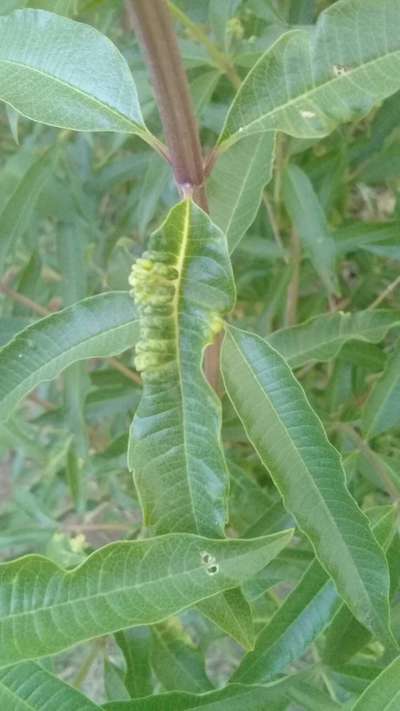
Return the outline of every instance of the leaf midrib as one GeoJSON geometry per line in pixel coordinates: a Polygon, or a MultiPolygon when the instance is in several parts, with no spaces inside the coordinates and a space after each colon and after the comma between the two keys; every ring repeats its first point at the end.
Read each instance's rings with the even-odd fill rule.
{"type": "MultiPolygon", "coordinates": [[[[144,582],[137,582],[121,587],[106,591],[78,597],[60,602],[50,605],[37,607],[33,609],[6,615],[0,618],[0,627],[9,621],[29,616],[34,615],[40,612],[46,612],[50,613],[54,610],[68,606],[100,599],[105,597],[110,599],[113,595],[157,586],[161,589],[162,583],[169,580],[175,580],[182,578],[191,577],[202,570],[205,576],[208,576],[203,565],[200,564],[174,574],[169,572],[144,582]]],[[[64,573],[55,565],[49,575],[60,573],[62,577],[61,585],[65,585],[66,581],[78,571],[76,570],[68,571],[64,573]]],[[[234,558],[237,562],[237,569],[240,570],[240,559],[243,557],[247,558],[251,554],[247,551],[221,560],[221,565],[230,561],[234,558]]],[[[237,586],[239,580],[236,580],[219,590],[208,593],[203,597],[195,599],[199,601],[217,594],[224,590],[233,588],[237,586]]],[[[286,537],[282,534],[272,534],[277,537],[276,541],[270,541],[272,548],[274,552],[274,543],[279,545],[279,542],[286,537]]],[[[190,602],[177,608],[178,611],[194,604],[190,602]]],[[[156,619],[154,623],[160,622],[165,619],[165,612],[161,617],[156,619]]],[[[145,557],[151,551],[147,551],[138,563],[140,566],[145,557]]],[[[266,556],[269,561],[271,555],[268,551],[268,541],[267,544],[266,556]]],[[[256,548],[255,554],[260,552],[260,548],[256,548]]],[[[40,557],[38,558],[47,562],[47,560],[40,557]]],[[[127,541],[128,546],[132,543],[127,541]]],[[[118,611],[116,614],[121,615],[118,611]]]]}
{"type": "MultiPolygon", "coordinates": [[[[354,570],[356,571],[359,581],[368,601],[369,601],[369,594],[361,577],[357,566],[354,560],[353,555],[342,535],[339,527],[338,527],[334,518],[332,518],[331,512],[314,481],[314,480],[300,452],[294,446],[294,450],[308,475],[313,487],[317,492],[320,500],[321,500],[330,520],[333,524],[334,528],[338,533],[350,558],[354,565],[354,570]]],[[[267,394],[253,371],[249,365],[234,337],[229,330],[229,336],[236,346],[240,356],[250,375],[254,380],[257,386],[265,396],[277,418],[289,441],[292,441],[290,434],[267,394]]],[[[238,415],[243,425],[249,440],[260,458],[262,462],[264,460],[250,435],[247,428],[235,406],[238,415]]],[[[317,560],[321,563],[322,567],[326,570],[324,563],[322,562],[314,545],[314,541],[310,541],[314,549],[317,560]]],[[[331,447],[330,443],[323,431],[328,445],[331,447]]],[[[279,353],[274,351],[281,357],[279,353]]],[[[327,571],[330,578],[330,573],[327,571]]]]}
{"type": "Polygon", "coordinates": [[[189,473],[189,456],[187,444],[187,421],[185,405],[184,386],[182,378],[181,357],[180,347],[181,339],[180,313],[179,304],[184,298],[184,294],[182,288],[184,265],[189,239],[190,226],[191,206],[190,200],[186,200],[185,205],[184,222],[183,226],[182,239],[177,257],[176,268],[178,273],[178,277],[173,302],[173,310],[174,330],[176,339],[175,346],[178,382],[180,393],[180,397],[179,406],[181,415],[182,427],[182,444],[185,462],[185,473],[190,500],[192,513],[195,524],[193,533],[201,534],[201,531],[194,502],[192,483],[189,473]]]}
{"type": "MultiPolygon", "coordinates": [[[[362,71],[373,65],[382,61],[386,61],[393,56],[400,55],[400,49],[385,53],[383,56],[377,57],[361,65],[348,69],[345,75],[341,76],[334,76],[309,90],[308,92],[300,95],[273,109],[247,124],[244,127],[243,135],[247,135],[248,130],[261,122],[272,117],[281,111],[284,111],[298,102],[303,101],[321,90],[338,82],[341,82],[354,76],[357,72],[362,71]]],[[[225,143],[230,143],[240,135],[238,129],[224,137],[226,132],[223,128],[221,146],[225,143]]],[[[261,131],[278,131],[282,129],[276,127],[261,129],[261,131]]],[[[284,38],[280,38],[267,52],[272,53],[277,44],[284,38]]],[[[262,55],[252,70],[265,59],[265,55],[262,55]]],[[[300,30],[295,30],[290,33],[293,36],[303,32],[300,30]]],[[[230,117],[230,111],[227,118],[227,124],[230,117]]],[[[359,92],[361,88],[357,85],[357,89],[359,92]]],[[[237,101],[232,107],[232,111],[236,105],[237,101]]],[[[368,91],[362,89],[368,95],[368,91]]]]}

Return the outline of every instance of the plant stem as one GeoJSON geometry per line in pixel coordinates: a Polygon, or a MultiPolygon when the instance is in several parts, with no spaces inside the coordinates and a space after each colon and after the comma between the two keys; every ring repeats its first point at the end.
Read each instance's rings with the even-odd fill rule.
{"type": "Polygon", "coordinates": [[[188,85],[169,11],[165,0],[131,0],[132,16],[136,32],[143,47],[150,72],[168,149],[170,160],[178,187],[183,194],[193,190],[193,198],[206,211],[207,205],[204,187],[204,168],[199,136],[188,85]]]}
{"type": "MultiPolygon", "coordinates": [[[[190,195],[193,199],[204,211],[208,212],[208,206],[204,183],[206,178],[198,129],[195,117],[187,79],[180,54],[177,39],[166,0],[131,0],[130,7],[135,30],[143,47],[151,75],[171,163],[178,188],[184,197],[190,195]]],[[[205,355],[204,370],[208,381],[213,388],[217,390],[219,377],[219,361],[220,339],[207,348],[205,355]]]]}

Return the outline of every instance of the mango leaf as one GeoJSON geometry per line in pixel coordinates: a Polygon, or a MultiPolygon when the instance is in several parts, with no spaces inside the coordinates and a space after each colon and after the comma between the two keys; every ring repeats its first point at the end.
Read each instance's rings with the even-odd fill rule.
{"type": "Polygon", "coordinates": [[[231,268],[225,237],[204,212],[187,199],[172,209],[163,225],[150,239],[149,249],[134,265],[131,279],[140,317],[141,339],[136,347],[136,368],[143,372],[143,394],[132,424],[128,457],[143,508],[145,525],[158,533],[186,531],[212,536],[223,535],[226,518],[226,493],[228,478],[227,468],[220,440],[221,408],[219,400],[206,381],[202,369],[203,350],[222,326],[221,315],[232,309],[235,294],[231,268]]]}
{"type": "Polygon", "coordinates": [[[335,357],[346,343],[352,340],[358,340],[371,343],[377,343],[385,337],[389,330],[400,324],[400,312],[395,310],[383,310],[368,310],[351,313],[339,312],[317,316],[301,324],[274,332],[268,339],[269,344],[275,348],[287,361],[291,367],[299,367],[311,361],[327,361],[335,357]]]}
{"type": "Polygon", "coordinates": [[[54,150],[47,151],[34,162],[32,164],[24,175],[4,207],[0,216],[0,273],[4,272],[5,259],[11,246],[25,230],[28,224],[38,198],[54,166],[54,150]]]}
{"type": "Polygon", "coordinates": [[[179,690],[197,693],[211,690],[212,686],[206,674],[204,657],[199,648],[193,642],[181,623],[176,617],[160,625],[152,626],[152,632],[153,642],[151,652],[151,666],[157,678],[165,691],[179,690]]]}
{"type": "Polygon", "coordinates": [[[227,392],[259,457],[268,469],[288,509],[293,515],[302,531],[307,535],[322,565],[333,579],[340,594],[355,616],[389,646],[394,644],[389,625],[389,577],[384,554],[371,533],[368,522],[347,489],[342,463],[338,452],[328,441],[320,421],[307,400],[303,390],[280,355],[259,337],[229,326],[225,337],[222,355],[222,369],[227,392]]]}
{"type": "MultiPolygon", "coordinates": [[[[234,682],[247,683],[262,683],[268,681],[302,656],[310,645],[324,629],[338,609],[337,618],[341,610],[357,627],[361,627],[344,604],[340,603],[334,584],[317,560],[313,560],[307,569],[301,579],[257,637],[255,649],[244,657],[233,677],[234,682]]],[[[395,506],[382,506],[369,510],[377,516],[372,529],[379,543],[384,547],[392,538],[395,530],[397,515],[395,506]]],[[[348,647],[348,638],[344,644],[343,637],[341,641],[342,648],[348,647]]]]}
{"type": "Polygon", "coordinates": [[[310,180],[304,171],[296,165],[289,165],[284,175],[283,184],[283,199],[290,218],[304,245],[312,263],[328,293],[331,294],[339,291],[335,272],[335,243],[330,231],[324,212],[310,180]]]}
{"type": "Polygon", "coordinates": [[[249,604],[240,589],[232,589],[212,598],[203,600],[196,607],[210,620],[220,627],[223,631],[234,639],[247,650],[254,648],[255,633],[251,610],[249,604]]]}
{"type": "Polygon", "coordinates": [[[378,711],[397,711],[400,704],[400,657],[397,657],[367,688],[352,708],[352,711],[378,711]]]}
{"type": "Polygon", "coordinates": [[[400,419],[400,342],[398,342],[389,360],[382,375],[376,382],[372,388],[363,408],[361,422],[361,427],[365,434],[366,438],[371,438],[399,425],[400,419]]]}
{"type": "Polygon", "coordinates": [[[222,229],[226,236],[230,252],[233,252],[246,232],[253,222],[261,203],[263,190],[272,177],[272,171],[275,147],[275,140],[273,134],[261,134],[245,139],[220,156],[207,183],[207,192],[212,220],[222,229]]]}
{"type": "Polygon", "coordinates": [[[340,0],[319,15],[316,26],[287,32],[263,55],[248,74],[237,94],[227,117],[220,139],[225,148],[242,137],[255,133],[279,130],[297,138],[317,138],[327,135],[339,124],[364,115],[376,104],[397,91],[400,86],[398,67],[400,52],[400,39],[397,31],[400,21],[400,4],[394,0],[340,0]]]}
{"type": "Polygon", "coordinates": [[[98,705],[91,701],[77,690],[71,687],[38,665],[32,662],[25,662],[13,667],[0,671],[0,701],[5,709],[16,711],[42,711],[46,709],[68,709],[68,711],[94,711],[101,709],[98,705]]]}
{"type": "Polygon", "coordinates": [[[153,687],[153,676],[150,664],[151,643],[152,639],[151,634],[151,628],[144,626],[140,626],[118,632],[115,636],[115,640],[120,648],[124,657],[126,670],[124,682],[130,696],[134,698],[151,694],[153,687]]]}
{"type": "Polygon", "coordinates": [[[61,311],[39,320],[18,333],[13,340],[0,349],[0,420],[6,420],[19,401],[40,383],[54,378],[68,366],[75,362],[90,358],[111,356],[122,352],[134,344],[138,330],[138,323],[133,303],[127,292],[110,292],[85,299],[61,311]]]}
{"type": "Polygon", "coordinates": [[[233,681],[246,684],[267,682],[280,672],[284,671],[288,665],[300,657],[309,645],[325,627],[338,603],[338,599],[334,585],[318,562],[314,560],[311,564],[298,584],[285,600],[270,621],[264,628],[257,639],[254,651],[244,657],[233,677],[233,681]]]}
{"type": "Polygon", "coordinates": [[[171,534],[157,538],[111,544],[95,552],[80,567],[66,572],[46,558],[34,555],[0,565],[0,667],[6,667],[21,661],[53,654],[83,641],[129,627],[159,622],[207,597],[237,586],[264,567],[290,540],[292,531],[252,540],[211,540],[188,534],[171,534]]]}
{"type": "Polygon", "coordinates": [[[257,711],[282,711],[287,708],[290,701],[299,703],[301,708],[307,708],[307,711],[335,711],[341,707],[332,701],[327,695],[311,686],[309,674],[299,673],[285,678],[281,681],[268,685],[244,685],[236,683],[230,683],[225,688],[197,695],[188,694],[181,692],[156,695],[124,702],[114,702],[103,706],[108,711],[172,711],[184,711],[189,708],[193,710],[209,707],[210,711],[242,711],[246,709],[257,711]]]}
{"type": "Polygon", "coordinates": [[[112,42],[92,27],[42,10],[22,9],[0,19],[0,98],[26,117],[39,122],[62,128],[83,131],[117,131],[139,134],[148,141],[151,136],[144,124],[138,100],[135,84],[126,61],[112,42]],[[32,93],[36,98],[32,102],[32,93]]]}
{"type": "MultiPolygon", "coordinates": [[[[332,666],[345,663],[367,644],[371,638],[371,633],[362,625],[356,619],[346,605],[342,604],[337,611],[325,633],[325,641],[321,656],[325,664],[332,666]]],[[[398,557],[397,543],[394,537],[397,523],[397,515],[396,508],[391,506],[382,506],[373,508],[366,512],[370,515],[378,509],[378,517],[371,526],[377,540],[386,552],[395,551],[396,562],[398,557]]],[[[389,567],[391,586],[395,576],[391,558],[389,558],[389,567]]],[[[394,592],[391,588],[391,599],[394,592]]]]}

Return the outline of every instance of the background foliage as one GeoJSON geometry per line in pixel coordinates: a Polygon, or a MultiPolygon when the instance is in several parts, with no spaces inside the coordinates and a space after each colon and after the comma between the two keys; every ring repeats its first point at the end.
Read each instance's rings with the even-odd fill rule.
{"type": "MultiPolygon", "coordinates": [[[[151,520],[152,501],[139,472],[136,491],[127,463],[128,435],[134,414],[137,428],[146,406],[131,350],[139,337],[139,312],[127,290],[131,266],[179,198],[169,166],[153,149],[162,130],[146,70],[124,3],[98,0],[3,0],[0,10],[0,98],[4,100],[0,115],[0,292],[0,556],[6,564],[0,567],[0,699],[9,709],[98,709],[222,709],[395,709],[400,702],[400,671],[397,644],[400,635],[398,499],[400,490],[399,209],[400,13],[397,0],[177,0],[171,5],[206,155],[219,142],[224,150],[207,183],[211,220],[226,233],[237,293],[223,350],[222,438],[229,471],[229,501],[219,500],[218,523],[206,518],[179,534],[167,481],[158,501],[167,521],[151,520]],[[220,537],[225,504],[229,507],[228,537],[244,540],[210,542],[200,536],[220,537]],[[162,537],[142,540],[142,501],[147,520],[162,537]],[[50,10],[54,15],[7,15],[17,9],[50,10]],[[64,17],[82,21],[81,32],[62,23],[64,17]],[[50,595],[50,613],[41,604],[50,595]],[[77,75],[86,85],[72,86],[77,75]]],[[[202,222],[203,244],[185,254],[203,290],[211,287],[202,259],[226,265],[228,249],[216,247],[202,222]]],[[[190,331],[194,296],[189,280],[180,286],[184,336],[193,347],[185,379],[199,367],[202,344],[190,331]]],[[[210,410],[209,457],[222,458],[218,436],[219,407],[213,399],[210,410]]],[[[194,375],[185,406],[194,411],[210,397],[194,375]]],[[[130,454],[144,471],[153,453],[153,442],[139,442],[130,454]]],[[[233,299],[233,285],[224,282],[217,311],[228,311],[233,299]]],[[[179,468],[182,485],[199,477],[198,467],[179,468]]],[[[152,398],[151,384],[145,383],[145,396],[152,398]]]]}

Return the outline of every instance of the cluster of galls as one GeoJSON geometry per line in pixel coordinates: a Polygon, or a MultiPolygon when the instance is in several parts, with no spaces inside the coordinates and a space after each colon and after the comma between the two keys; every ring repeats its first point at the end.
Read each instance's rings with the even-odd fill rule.
{"type": "Polygon", "coordinates": [[[160,375],[164,368],[175,359],[176,340],[174,330],[174,315],[175,301],[179,272],[171,263],[174,257],[169,252],[145,251],[143,256],[134,263],[129,280],[129,284],[133,287],[132,294],[139,309],[141,338],[136,347],[135,367],[146,377],[153,379],[160,375]]]}

